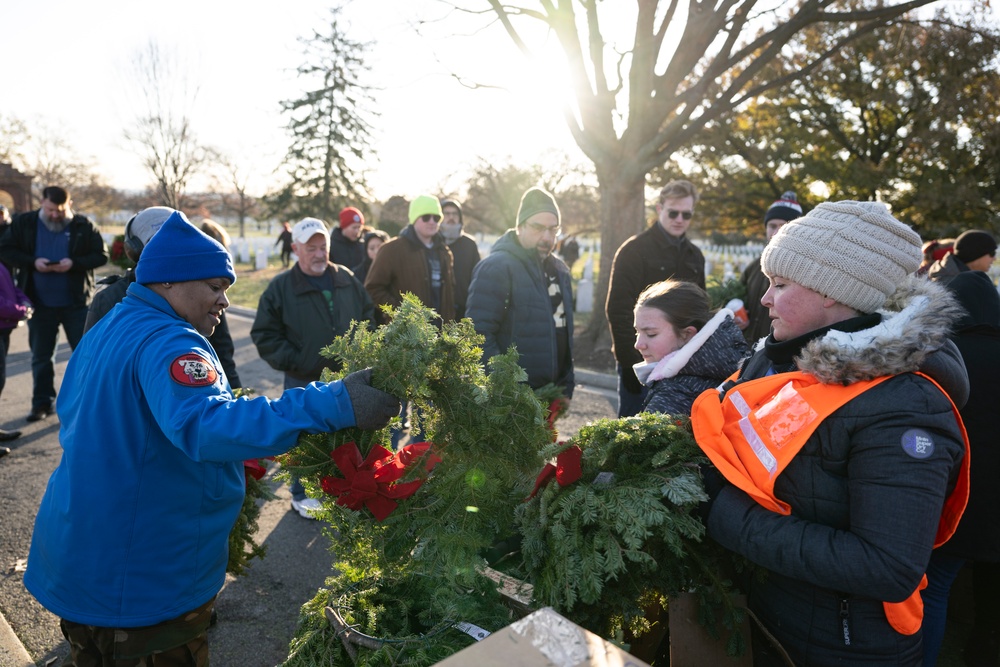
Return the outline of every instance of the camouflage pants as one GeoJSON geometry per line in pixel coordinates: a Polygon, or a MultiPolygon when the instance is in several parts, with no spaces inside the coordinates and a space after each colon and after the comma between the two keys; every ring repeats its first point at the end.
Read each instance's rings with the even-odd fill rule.
{"type": "Polygon", "coordinates": [[[62,667],[209,667],[209,656],[207,634],[215,598],[205,604],[177,618],[151,626],[136,628],[109,628],[83,625],[62,619],[59,625],[72,650],[62,667]]]}

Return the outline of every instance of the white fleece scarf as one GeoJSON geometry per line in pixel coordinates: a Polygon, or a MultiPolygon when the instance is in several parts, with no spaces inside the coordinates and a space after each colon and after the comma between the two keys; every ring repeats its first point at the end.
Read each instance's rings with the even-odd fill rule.
{"type": "Polygon", "coordinates": [[[715,332],[727,318],[733,318],[733,312],[727,308],[722,308],[684,345],[677,350],[665,356],[657,362],[639,362],[632,367],[641,383],[648,384],[659,380],[676,376],[687,364],[693,356],[715,332]]]}

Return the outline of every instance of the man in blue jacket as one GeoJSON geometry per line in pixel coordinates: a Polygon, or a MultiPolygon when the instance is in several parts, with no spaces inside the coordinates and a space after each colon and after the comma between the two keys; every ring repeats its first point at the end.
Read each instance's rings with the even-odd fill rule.
{"type": "Polygon", "coordinates": [[[523,194],[519,207],[516,228],[507,231],[494,245],[490,254],[476,266],[469,291],[466,316],[473,320],[476,331],[484,336],[484,361],[507,350],[512,344],[518,349],[520,366],[527,372],[529,386],[536,389],[551,383],[561,386],[567,399],[572,397],[575,382],[572,355],[573,323],[571,274],[564,262],[552,253],[560,228],[560,213],[553,196],[542,188],[531,188],[523,194]]]}
{"type": "Polygon", "coordinates": [[[208,665],[207,628],[215,598],[225,581],[228,538],[244,499],[243,460],[280,454],[294,446],[300,432],[321,432],[350,427],[378,429],[399,412],[399,400],[370,386],[370,371],[360,371],[338,381],[288,390],[279,398],[234,399],[218,358],[207,340],[229,303],[225,293],[236,278],[228,251],[174,212],[145,247],[124,300],[83,338],[66,368],[58,410],[63,458],[49,481],[35,524],[24,585],[44,607],[60,617],[62,630],[70,644],[72,664],[143,664],[153,654],[172,665],[208,665]]]}

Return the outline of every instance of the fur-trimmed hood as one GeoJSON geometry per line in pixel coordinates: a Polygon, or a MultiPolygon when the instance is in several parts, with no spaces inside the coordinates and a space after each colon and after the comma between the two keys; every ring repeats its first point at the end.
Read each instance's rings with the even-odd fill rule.
{"type": "Polygon", "coordinates": [[[833,330],[807,344],[796,361],[799,369],[815,376],[826,384],[848,384],[862,380],[920,370],[928,374],[946,389],[958,405],[963,404],[968,391],[968,378],[961,356],[949,338],[953,326],[963,314],[963,310],[951,293],[941,285],[923,278],[911,276],[902,283],[879,311],[883,319],[879,325],[853,333],[833,330]]]}

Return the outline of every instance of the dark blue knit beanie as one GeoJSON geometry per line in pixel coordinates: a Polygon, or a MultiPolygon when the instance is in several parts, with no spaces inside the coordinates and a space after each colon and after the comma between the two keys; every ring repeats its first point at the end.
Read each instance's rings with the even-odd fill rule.
{"type": "Polygon", "coordinates": [[[182,214],[174,212],[163,224],[159,230],[144,247],[135,271],[136,280],[141,284],[172,282],[181,282],[214,278],[228,278],[231,284],[237,282],[230,254],[223,245],[202,232],[183,218],[182,214]]]}

